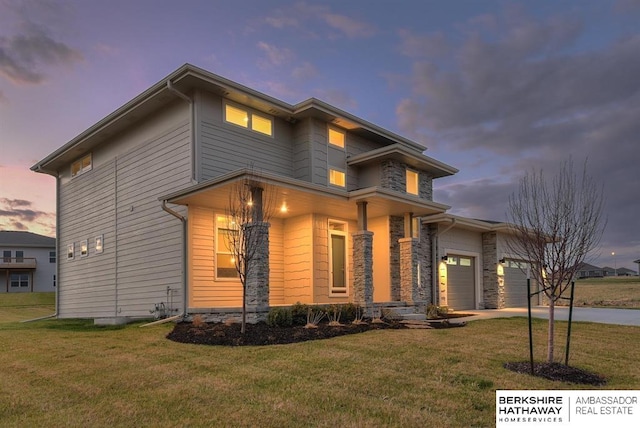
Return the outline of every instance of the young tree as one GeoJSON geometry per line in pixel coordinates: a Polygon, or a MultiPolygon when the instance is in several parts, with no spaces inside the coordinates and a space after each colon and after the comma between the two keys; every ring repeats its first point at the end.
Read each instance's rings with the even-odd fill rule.
{"type": "Polygon", "coordinates": [[[587,165],[585,161],[581,175],[575,174],[572,161],[562,162],[557,175],[548,178],[542,171],[526,173],[520,182],[518,192],[511,195],[508,201],[508,217],[513,229],[513,234],[507,245],[511,252],[532,263],[530,275],[540,286],[549,303],[547,362],[552,363],[554,356],[554,322],[555,304],[570,285],[581,265],[590,252],[598,245],[606,223],[603,219],[603,191],[587,173],[587,165]]]}
{"type": "MultiPolygon", "coordinates": [[[[231,255],[232,261],[237,272],[243,289],[242,304],[242,318],[241,333],[244,334],[246,330],[246,324],[247,280],[251,274],[256,274],[255,269],[256,264],[262,262],[260,258],[264,256],[263,246],[268,246],[268,234],[264,230],[272,214],[274,192],[265,190],[268,186],[255,175],[251,173],[249,176],[235,185],[229,195],[229,203],[226,212],[227,224],[225,228],[226,246],[231,255]]],[[[269,287],[266,282],[260,287],[269,287]]]]}

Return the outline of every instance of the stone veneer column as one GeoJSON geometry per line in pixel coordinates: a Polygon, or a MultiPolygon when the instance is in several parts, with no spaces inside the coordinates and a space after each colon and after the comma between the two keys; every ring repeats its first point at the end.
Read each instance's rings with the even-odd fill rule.
{"type": "Polygon", "coordinates": [[[266,319],[264,313],[269,309],[269,230],[270,224],[266,222],[247,223],[244,227],[256,238],[251,240],[258,244],[249,266],[246,281],[246,302],[247,312],[263,312],[257,317],[256,321],[260,321],[266,319]]]}
{"type": "Polygon", "coordinates": [[[497,251],[497,232],[488,232],[482,234],[483,275],[483,293],[484,309],[499,309],[505,307],[504,284],[501,277],[499,278],[497,272],[497,264],[498,260],[497,251]]]}
{"type": "Polygon", "coordinates": [[[373,301],[373,232],[367,231],[359,231],[352,234],[353,242],[353,273],[354,277],[353,288],[353,302],[367,308],[372,307],[373,301]]]}
{"type": "Polygon", "coordinates": [[[421,284],[419,284],[418,271],[418,251],[419,241],[415,238],[403,238],[399,240],[400,250],[400,296],[401,300],[409,304],[420,303],[424,303],[424,297],[421,291],[421,284]]]}

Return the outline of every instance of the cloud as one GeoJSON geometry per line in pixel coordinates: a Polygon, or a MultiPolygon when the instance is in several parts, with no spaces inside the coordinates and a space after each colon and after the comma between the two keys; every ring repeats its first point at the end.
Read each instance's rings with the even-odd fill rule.
{"type": "Polygon", "coordinates": [[[461,38],[448,38],[439,33],[417,34],[405,31],[399,33],[399,51],[412,61],[411,94],[396,105],[396,112],[403,132],[427,144],[432,150],[465,156],[478,149],[501,159],[503,178],[501,182],[467,181],[440,189],[443,201],[471,216],[500,215],[504,213],[508,194],[524,171],[531,168],[556,171],[558,162],[572,155],[576,164],[588,157],[588,172],[605,186],[609,224],[601,245],[640,246],[640,227],[634,218],[640,210],[640,200],[635,196],[640,185],[640,174],[637,166],[640,123],[640,33],[628,33],[616,39],[605,40],[603,45],[586,49],[581,41],[592,36],[588,32],[597,30],[578,16],[555,15],[545,19],[528,17],[521,9],[506,7],[502,14],[478,16],[460,25],[461,38]]]}
{"type": "Polygon", "coordinates": [[[261,41],[256,45],[266,56],[266,61],[262,61],[261,64],[266,67],[275,66],[280,66],[285,65],[291,61],[293,57],[293,52],[286,48],[279,48],[274,45],[261,41]]]}
{"type": "Polygon", "coordinates": [[[28,230],[49,235],[55,234],[55,214],[41,211],[33,208],[33,203],[30,201],[19,199],[0,198],[0,230],[28,230]]]}
{"type": "Polygon", "coordinates": [[[51,13],[55,12],[50,5],[37,3],[27,3],[13,10],[8,6],[4,8],[3,13],[17,16],[14,34],[6,34],[12,30],[8,26],[4,28],[5,34],[0,34],[0,75],[17,85],[42,83],[46,77],[46,66],[66,66],[84,60],[81,52],[56,39],[47,25],[37,23],[31,20],[29,16],[37,16],[46,12],[51,13]]]}
{"type": "Polygon", "coordinates": [[[314,4],[303,2],[299,2],[286,9],[276,9],[263,21],[268,25],[279,30],[292,29],[296,30],[297,34],[302,34],[310,38],[334,39],[345,37],[353,39],[369,38],[376,34],[376,30],[374,26],[366,22],[334,11],[328,6],[314,4]]]}
{"type": "Polygon", "coordinates": [[[308,62],[304,62],[301,66],[294,68],[292,72],[292,76],[296,79],[304,80],[308,80],[317,77],[319,73],[317,68],[312,64],[308,62]]]}

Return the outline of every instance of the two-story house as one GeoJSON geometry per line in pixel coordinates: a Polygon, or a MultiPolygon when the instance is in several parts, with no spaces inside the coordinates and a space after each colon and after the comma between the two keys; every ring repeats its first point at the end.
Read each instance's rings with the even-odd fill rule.
{"type": "Polygon", "coordinates": [[[2,256],[0,260],[0,292],[53,292],[56,288],[56,242],[54,238],[23,231],[0,231],[0,252],[2,256]]]}
{"type": "MultiPolygon", "coordinates": [[[[57,185],[59,265],[58,316],[115,319],[146,316],[159,309],[166,315],[203,313],[219,320],[237,313],[242,304],[242,288],[225,240],[232,225],[228,214],[229,198],[238,183],[248,183],[261,191],[254,193],[271,201],[277,208],[266,222],[255,222],[265,236],[260,260],[247,282],[248,307],[261,318],[274,305],[356,302],[366,306],[395,302],[420,307],[432,302],[441,302],[439,269],[441,251],[434,242],[439,228],[470,227],[462,222],[449,227],[443,215],[449,207],[433,201],[433,180],[456,173],[456,169],[423,154],[427,148],[312,97],[294,106],[193,66],[185,65],[33,166],[31,170],[55,176],[57,185]]],[[[484,307],[485,300],[480,246],[474,270],[471,300],[456,300],[468,308],[484,307]]],[[[478,222],[471,225],[477,236],[496,232],[494,224],[478,222]]],[[[501,255],[494,250],[486,265],[495,272],[501,255]]]]}

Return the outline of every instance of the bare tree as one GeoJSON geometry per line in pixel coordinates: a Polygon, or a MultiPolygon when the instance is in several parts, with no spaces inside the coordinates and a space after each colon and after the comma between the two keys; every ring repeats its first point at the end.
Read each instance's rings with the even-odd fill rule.
{"type": "MultiPolygon", "coordinates": [[[[265,234],[261,226],[268,222],[272,215],[275,195],[274,191],[266,190],[268,186],[255,174],[250,173],[248,177],[240,181],[234,186],[229,195],[229,202],[226,212],[227,225],[224,229],[226,241],[225,245],[231,256],[232,261],[241,283],[243,291],[242,302],[242,322],[241,331],[243,335],[246,330],[247,279],[253,272],[255,264],[263,254],[262,247],[268,244],[268,234],[265,234]]],[[[268,282],[260,286],[268,287],[268,282]]]]}
{"type": "Polygon", "coordinates": [[[539,284],[549,303],[548,337],[547,346],[547,362],[552,363],[554,356],[554,337],[555,305],[570,285],[581,265],[598,244],[607,222],[603,220],[603,191],[587,173],[587,164],[585,160],[580,176],[574,172],[572,160],[562,162],[557,175],[548,178],[542,170],[528,173],[520,180],[518,192],[511,195],[508,202],[508,216],[513,229],[512,236],[508,243],[509,251],[532,263],[530,277],[539,284]]]}

